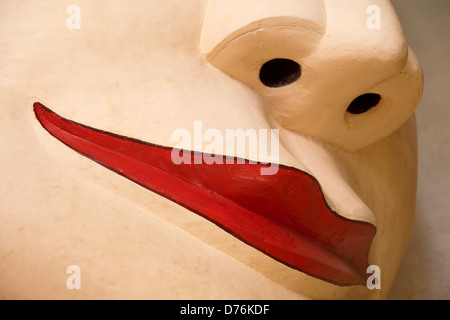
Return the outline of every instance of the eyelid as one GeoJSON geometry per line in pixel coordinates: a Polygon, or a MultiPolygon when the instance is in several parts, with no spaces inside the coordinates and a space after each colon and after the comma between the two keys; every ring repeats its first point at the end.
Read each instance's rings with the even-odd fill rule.
{"type": "Polygon", "coordinates": [[[254,2],[235,0],[209,0],[204,20],[201,41],[202,53],[208,55],[226,45],[235,39],[247,33],[268,27],[289,26],[310,30],[322,34],[326,31],[326,14],[323,0],[280,0],[275,2],[272,0],[258,0],[258,4],[256,7],[254,2]]]}

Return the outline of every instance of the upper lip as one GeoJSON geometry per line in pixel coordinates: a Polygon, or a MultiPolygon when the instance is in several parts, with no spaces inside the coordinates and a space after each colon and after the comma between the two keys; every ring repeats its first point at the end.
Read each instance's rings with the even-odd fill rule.
{"type": "MultiPolygon", "coordinates": [[[[364,285],[366,281],[366,272],[368,265],[368,253],[376,232],[376,227],[367,222],[351,220],[343,217],[332,210],[325,199],[319,182],[311,175],[296,168],[280,165],[278,173],[272,176],[260,176],[261,164],[251,164],[247,161],[243,164],[185,165],[175,165],[171,160],[171,152],[172,148],[149,143],[92,128],[61,117],[37,101],[33,106],[37,119],[48,132],[70,148],[146,188],[155,192],[204,217],[243,241],[284,264],[318,278],[339,285],[364,285]]],[[[203,155],[191,152],[192,158],[203,155]]]]}

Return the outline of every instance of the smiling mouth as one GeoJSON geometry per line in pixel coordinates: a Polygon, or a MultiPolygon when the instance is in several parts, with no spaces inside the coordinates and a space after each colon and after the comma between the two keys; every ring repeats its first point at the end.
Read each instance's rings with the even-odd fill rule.
{"type": "Polygon", "coordinates": [[[313,176],[296,168],[280,165],[277,175],[260,175],[260,169],[269,166],[242,159],[234,158],[234,164],[229,161],[219,164],[196,164],[199,157],[204,159],[210,155],[188,151],[191,157],[191,164],[174,165],[171,156],[172,148],[149,143],[92,128],[61,117],[37,101],[34,105],[35,115],[43,127],[53,136],[69,147],[103,166],[205,218],[247,244],[286,265],[314,277],[342,286],[366,284],[368,263],[368,253],[377,229],[370,223],[347,219],[335,212],[328,206],[319,183],[313,176]]]}

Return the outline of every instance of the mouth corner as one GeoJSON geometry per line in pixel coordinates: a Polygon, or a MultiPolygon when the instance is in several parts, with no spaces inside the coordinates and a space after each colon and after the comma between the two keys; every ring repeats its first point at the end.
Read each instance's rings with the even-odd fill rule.
{"type": "MultiPolygon", "coordinates": [[[[37,116],[44,110],[48,112],[53,112],[43,104],[40,102],[34,102],[33,105],[33,111],[36,115],[37,116]]],[[[39,120],[39,117],[38,118],[39,120]]]]}

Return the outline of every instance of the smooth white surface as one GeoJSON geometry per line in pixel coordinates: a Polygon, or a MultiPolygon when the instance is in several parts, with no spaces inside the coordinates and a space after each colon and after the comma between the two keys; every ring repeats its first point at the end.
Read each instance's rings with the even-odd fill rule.
{"type": "Polygon", "coordinates": [[[450,260],[450,199],[449,195],[450,179],[450,110],[449,106],[450,74],[450,47],[449,40],[450,24],[449,20],[450,8],[450,0],[392,0],[403,25],[408,42],[420,60],[425,74],[425,91],[417,112],[419,143],[419,175],[416,218],[409,244],[390,295],[390,299],[450,299],[450,274],[449,270],[450,260]]]}

